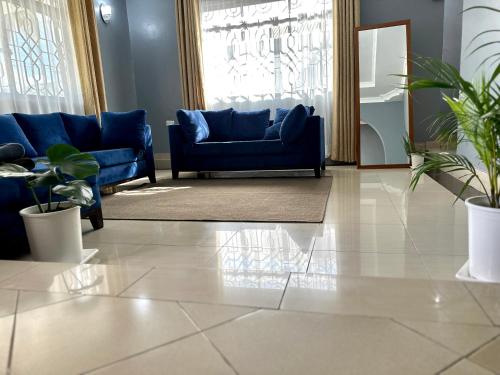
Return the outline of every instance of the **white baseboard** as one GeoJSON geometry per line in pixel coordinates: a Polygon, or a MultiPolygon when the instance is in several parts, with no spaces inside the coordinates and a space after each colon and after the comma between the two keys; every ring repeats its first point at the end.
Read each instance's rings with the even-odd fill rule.
{"type": "Polygon", "coordinates": [[[168,170],[171,168],[170,153],[155,153],[154,158],[155,156],[155,168],[158,170],[168,170]]]}

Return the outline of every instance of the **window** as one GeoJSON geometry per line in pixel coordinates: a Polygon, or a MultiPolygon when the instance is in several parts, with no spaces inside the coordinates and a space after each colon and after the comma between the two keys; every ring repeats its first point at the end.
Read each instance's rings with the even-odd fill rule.
{"type": "Polygon", "coordinates": [[[201,0],[203,57],[205,84],[205,96],[208,107],[214,109],[232,107],[243,110],[283,107],[287,108],[299,103],[315,106],[318,113],[328,122],[331,116],[333,60],[332,39],[333,41],[332,0],[280,0],[276,1],[254,0],[201,0]]]}
{"type": "Polygon", "coordinates": [[[76,65],[66,0],[1,0],[0,31],[0,109],[4,112],[12,112],[16,111],[34,113],[56,111],[64,111],[79,113],[83,111],[83,103],[76,65]]]}

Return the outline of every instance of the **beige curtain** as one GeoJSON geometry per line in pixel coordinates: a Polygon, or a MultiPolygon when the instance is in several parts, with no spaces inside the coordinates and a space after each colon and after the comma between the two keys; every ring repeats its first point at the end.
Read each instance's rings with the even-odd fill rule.
{"type": "Polygon", "coordinates": [[[180,73],[184,108],[189,109],[205,109],[205,105],[203,81],[203,72],[201,24],[200,0],[176,0],[177,42],[178,40],[180,73]]]}
{"type": "Polygon", "coordinates": [[[331,159],[340,161],[351,162],[356,161],[355,128],[355,111],[356,107],[355,98],[355,86],[357,82],[355,75],[354,48],[354,27],[359,26],[360,12],[360,0],[333,0],[334,6],[333,12],[334,34],[333,48],[334,48],[334,70],[333,77],[334,81],[333,94],[332,146],[331,159]]]}
{"type": "Polygon", "coordinates": [[[107,109],[102,65],[97,27],[93,2],[92,0],[70,0],[68,4],[69,13],[75,50],[81,85],[84,104],[84,110],[86,114],[99,114],[107,109]]]}

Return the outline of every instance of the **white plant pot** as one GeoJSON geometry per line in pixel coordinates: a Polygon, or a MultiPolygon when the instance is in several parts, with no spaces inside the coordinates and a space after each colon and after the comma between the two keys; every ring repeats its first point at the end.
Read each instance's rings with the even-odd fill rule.
{"type": "Polygon", "coordinates": [[[500,282],[500,209],[489,207],[486,196],[468,198],[465,203],[468,209],[469,245],[469,275],[479,281],[494,282],[500,282]]]}
{"type": "Polygon", "coordinates": [[[424,162],[424,156],[417,154],[411,154],[411,169],[415,169],[421,166],[424,162]]]}
{"type": "MultiPolygon", "coordinates": [[[[32,256],[36,261],[81,263],[82,259],[82,236],[80,212],[80,206],[74,206],[68,202],[64,202],[59,206],[67,208],[60,211],[45,213],[39,213],[39,209],[36,205],[21,210],[20,214],[23,218],[32,256]]],[[[47,204],[41,205],[45,209],[47,204]]]]}

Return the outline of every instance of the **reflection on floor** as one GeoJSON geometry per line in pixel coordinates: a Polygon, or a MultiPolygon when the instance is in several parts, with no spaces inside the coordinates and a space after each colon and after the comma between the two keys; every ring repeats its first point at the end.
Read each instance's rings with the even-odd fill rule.
{"type": "Polygon", "coordinates": [[[408,191],[409,174],[407,170],[361,171],[351,168],[335,167],[326,171],[334,177],[325,219],[323,224],[106,221],[104,229],[95,232],[85,223],[84,246],[102,250],[92,264],[82,265],[0,261],[0,373],[8,368],[15,374],[164,374],[493,374],[500,372],[500,285],[457,282],[453,276],[467,258],[467,218],[463,201],[453,205],[454,196],[428,177],[413,193],[408,191]]]}

